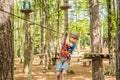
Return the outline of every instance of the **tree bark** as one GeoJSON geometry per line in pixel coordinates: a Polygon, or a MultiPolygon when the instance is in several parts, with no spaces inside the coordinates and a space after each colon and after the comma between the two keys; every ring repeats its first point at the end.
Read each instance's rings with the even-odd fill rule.
{"type": "MultiPolygon", "coordinates": [[[[30,68],[29,66],[29,71],[27,80],[33,80],[32,77],[32,67],[33,59],[35,58],[33,58],[35,46],[35,41],[36,29],[36,24],[34,24],[33,27],[34,27],[32,37],[32,41],[31,48],[32,46],[30,58],[31,59],[30,62],[30,66],[29,64],[30,68]]],[[[34,23],[36,23],[36,14],[37,4],[37,0],[34,0],[34,23]]]]}
{"type": "MultiPolygon", "coordinates": [[[[45,58],[44,56],[45,60],[44,58],[45,62],[44,70],[47,70],[49,67],[49,58],[48,60],[49,56],[49,51],[50,47],[49,49],[50,45],[49,47],[50,37],[50,32],[47,28],[46,30],[45,39],[46,39],[45,48],[45,58]]],[[[48,19],[49,15],[49,7],[48,9],[49,4],[49,0],[45,0],[45,26],[48,27],[49,27],[49,17],[48,19]]]]}
{"type": "Polygon", "coordinates": [[[101,41],[101,32],[100,34],[101,30],[100,32],[99,18],[99,9],[98,0],[90,0],[90,30],[91,34],[90,32],[91,36],[90,34],[91,38],[91,52],[97,53],[101,53],[102,52],[101,48],[102,50],[101,41]]]}
{"type": "MultiPolygon", "coordinates": [[[[98,0],[90,0],[90,30],[91,44],[91,53],[98,54],[100,54],[102,52],[101,37],[99,22],[99,9],[98,0]]],[[[100,59],[93,59],[92,62],[92,76],[93,80],[106,80],[104,79],[103,70],[103,64],[102,59],[98,58],[100,59]]]]}
{"type": "MultiPolygon", "coordinates": [[[[64,24],[65,30],[64,28],[65,32],[68,31],[68,9],[65,9],[64,12],[64,24]]],[[[64,0],[64,5],[69,4],[69,1],[68,0],[64,0]]]]}
{"type": "Polygon", "coordinates": [[[116,56],[116,80],[120,80],[120,0],[117,0],[117,43],[116,56]]]}
{"type": "Polygon", "coordinates": [[[113,50],[113,46],[112,33],[112,18],[111,5],[111,0],[107,0],[107,4],[108,18],[108,49],[109,55],[110,53],[113,57],[113,59],[110,59],[109,62],[110,65],[109,74],[114,74],[115,73],[114,60],[113,50]]]}
{"type": "MultiPolygon", "coordinates": [[[[115,17],[115,20],[117,16],[117,2],[116,1],[118,0],[113,0],[113,5],[115,17]]],[[[118,20],[116,20],[116,21],[117,21],[118,20]]]]}
{"type": "Polygon", "coordinates": [[[111,15],[112,17],[111,8],[111,0],[107,0],[107,5],[108,17],[108,50],[110,55],[113,51],[111,50],[113,49],[112,46],[112,40],[111,42],[112,38],[112,33],[111,35],[112,31],[112,20],[111,15]]]}
{"type": "MultiPolygon", "coordinates": [[[[44,25],[44,19],[45,21],[44,16],[44,2],[45,1],[41,0],[41,4],[40,2],[42,8],[39,10],[41,11],[40,14],[41,19],[40,24],[40,34],[41,32],[40,37],[40,45],[39,50],[40,48],[40,54],[44,54],[44,27],[43,29],[44,25]]],[[[43,64],[44,62],[40,60],[40,64],[43,64]]],[[[43,56],[41,56],[39,57],[43,59],[43,56]]]]}
{"type": "Polygon", "coordinates": [[[12,13],[13,13],[13,9],[14,1],[12,0],[4,0],[0,1],[0,80],[5,80],[10,79],[8,80],[13,80],[13,76],[14,72],[13,73],[14,61],[14,38],[13,33],[14,29],[13,24],[13,16],[9,14],[4,12],[5,11],[12,13]]]}
{"type": "Polygon", "coordinates": [[[57,23],[57,40],[58,38],[57,45],[57,52],[60,48],[60,0],[58,0],[57,3],[58,14],[57,23]]]}
{"type": "MultiPolygon", "coordinates": [[[[31,53],[32,47],[31,43],[32,44],[31,40],[30,29],[29,22],[27,21],[25,21],[25,43],[24,56],[24,71],[27,75],[29,73],[30,69],[31,53]]],[[[27,20],[31,19],[29,17],[29,13],[25,13],[25,19],[27,20]]]]}
{"type": "Polygon", "coordinates": [[[93,79],[91,80],[105,80],[103,74],[103,66],[102,61],[103,63],[102,59],[98,58],[99,59],[92,59],[92,68],[93,72],[92,73],[92,77],[93,79]]]}

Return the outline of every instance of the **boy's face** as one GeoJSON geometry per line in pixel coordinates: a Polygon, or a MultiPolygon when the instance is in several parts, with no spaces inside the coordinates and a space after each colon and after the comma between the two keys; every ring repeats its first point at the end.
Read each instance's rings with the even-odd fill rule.
{"type": "Polygon", "coordinates": [[[76,42],[78,40],[72,37],[71,37],[69,38],[70,42],[76,42]]]}

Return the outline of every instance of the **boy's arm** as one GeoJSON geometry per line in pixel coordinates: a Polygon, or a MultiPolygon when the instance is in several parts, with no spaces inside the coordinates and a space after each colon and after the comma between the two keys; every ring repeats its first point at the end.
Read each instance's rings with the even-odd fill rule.
{"type": "Polygon", "coordinates": [[[66,45],[69,45],[67,46],[72,47],[74,45],[68,41],[67,40],[66,45]]]}
{"type": "MultiPolygon", "coordinates": [[[[66,40],[66,44],[69,43],[69,37],[67,36],[66,40]]],[[[64,44],[64,38],[61,42],[61,44],[64,44]]]]}

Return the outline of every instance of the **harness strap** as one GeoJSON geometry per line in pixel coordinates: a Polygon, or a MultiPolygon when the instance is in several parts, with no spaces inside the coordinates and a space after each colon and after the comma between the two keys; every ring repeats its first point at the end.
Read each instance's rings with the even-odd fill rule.
{"type": "Polygon", "coordinates": [[[70,48],[67,49],[69,50],[60,50],[60,54],[58,59],[61,60],[62,60],[62,59],[64,55],[67,62],[68,60],[68,58],[70,54],[70,48]]]}

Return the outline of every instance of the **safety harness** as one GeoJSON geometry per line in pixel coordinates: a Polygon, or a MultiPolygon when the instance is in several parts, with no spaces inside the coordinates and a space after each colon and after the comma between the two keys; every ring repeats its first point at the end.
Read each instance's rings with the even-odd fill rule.
{"type": "Polygon", "coordinates": [[[59,58],[57,59],[62,60],[64,57],[66,61],[68,61],[70,53],[70,47],[66,45],[66,41],[68,34],[67,32],[65,33],[64,42],[60,51],[59,58]]]}

